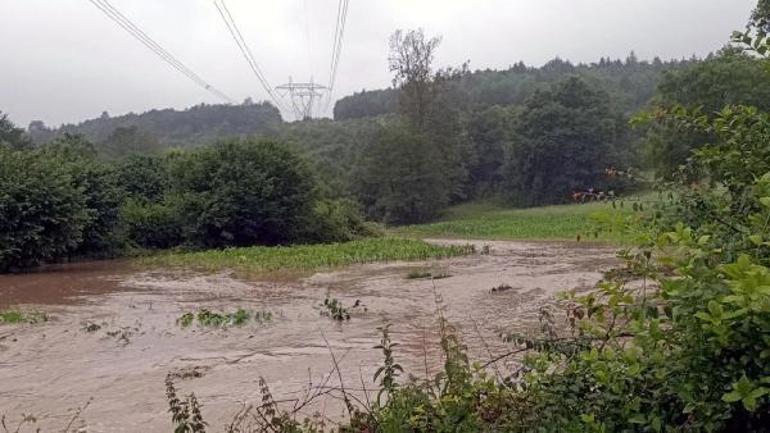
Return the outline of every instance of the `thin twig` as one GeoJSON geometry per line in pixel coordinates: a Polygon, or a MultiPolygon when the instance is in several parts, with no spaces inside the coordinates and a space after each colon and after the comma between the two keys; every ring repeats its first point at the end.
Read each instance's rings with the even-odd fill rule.
{"type": "MultiPolygon", "coordinates": [[[[476,320],[469,316],[469,320],[472,322],[474,329],[487,352],[490,357],[494,356],[489,346],[481,333],[476,320]]],[[[502,382],[503,378],[501,373],[496,363],[492,363],[498,380],[502,382]]]]}
{"type": "Polygon", "coordinates": [[[341,390],[343,394],[344,400],[350,416],[353,417],[353,407],[348,397],[344,387],[344,383],[342,375],[340,368],[330,344],[324,334],[321,330],[321,335],[328,349],[339,378],[341,390]]]}

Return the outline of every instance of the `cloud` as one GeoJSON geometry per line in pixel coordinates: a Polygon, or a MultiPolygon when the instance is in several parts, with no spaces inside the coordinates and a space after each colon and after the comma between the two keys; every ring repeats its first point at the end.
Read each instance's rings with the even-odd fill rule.
{"type": "MultiPolygon", "coordinates": [[[[750,0],[648,0],[640,3],[623,0],[351,0],[338,79],[337,97],[359,90],[386,87],[391,82],[387,67],[387,37],[397,28],[423,27],[428,33],[444,36],[437,59],[441,65],[456,65],[470,59],[472,68],[504,68],[518,61],[539,65],[556,56],[576,61],[592,62],[603,56],[623,58],[633,49],[642,58],[674,58],[702,56],[723,46],[732,30],[742,28],[754,3],[750,0]]],[[[0,0],[0,108],[21,125],[38,118],[52,125],[93,117],[106,110],[113,114],[167,107],[182,108],[202,102],[215,103],[219,100],[178,73],[109,20],[87,0],[0,0]]],[[[269,82],[274,86],[292,79],[327,82],[338,0],[228,0],[228,5],[269,82]]],[[[198,74],[239,101],[251,95],[257,101],[268,97],[250,72],[210,0],[110,0],[121,11],[198,74]]]]}

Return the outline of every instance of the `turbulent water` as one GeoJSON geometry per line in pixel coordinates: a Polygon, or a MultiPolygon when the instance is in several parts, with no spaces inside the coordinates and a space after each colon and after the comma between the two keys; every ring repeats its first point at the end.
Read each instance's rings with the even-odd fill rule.
{"type": "MultiPolygon", "coordinates": [[[[260,402],[258,379],[263,376],[277,400],[304,399],[309,388],[318,390],[340,386],[336,371],[331,377],[333,352],[347,388],[364,400],[373,374],[381,360],[378,327],[390,322],[398,360],[410,374],[420,378],[434,373],[442,362],[438,344],[437,308],[441,309],[467,346],[472,359],[486,361],[510,349],[499,334],[514,331],[526,332],[537,328],[539,308],[552,302],[558,290],[591,288],[615,259],[611,248],[587,244],[498,242],[477,242],[479,248],[490,245],[490,253],[438,261],[363,265],[283,281],[246,281],[225,273],[217,274],[139,269],[120,261],[58,266],[31,274],[0,276],[0,308],[11,307],[47,312],[52,320],[38,325],[0,325],[0,413],[17,422],[23,414],[34,414],[44,431],[61,431],[77,407],[91,401],[83,415],[89,431],[130,432],[168,432],[171,427],[165,396],[164,379],[169,372],[189,373],[177,382],[182,393],[194,392],[203,405],[203,415],[217,432],[245,402],[260,402]],[[233,311],[239,308],[273,313],[271,321],[224,329],[182,328],[175,322],[180,315],[202,308],[218,311],[233,311]],[[349,322],[339,323],[321,315],[321,304],[328,295],[349,307],[359,302],[349,322]],[[406,279],[408,271],[427,268],[452,276],[440,280],[406,279]],[[491,287],[507,283],[512,289],[492,293],[491,287]]],[[[343,414],[338,393],[331,393],[303,409],[306,415],[319,414],[332,422],[343,414]]]]}

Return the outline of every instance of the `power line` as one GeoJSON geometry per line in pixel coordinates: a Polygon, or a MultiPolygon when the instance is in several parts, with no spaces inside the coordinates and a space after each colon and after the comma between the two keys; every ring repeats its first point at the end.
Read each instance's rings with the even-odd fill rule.
{"type": "Polygon", "coordinates": [[[339,0],[337,12],[337,18],[333,45],[332,50],[332,55],[330,68],[328,89],[329,88],[326,108],[327,110],[331,102],[333,92],[336,81],[336,76],[343,45],[349,0],[339,0]]]}
{"type": "Polygon", "coordinates": [[[204,80],[161,46],[111,4],[106,0],[88,0],[108,17],[176,70],[186,76],[198,85],[220,98],[234,104],[234,100],[204,80]]]}
{"type": "Polygon", "coordinates": [[[274,93],[271,86],[263,74],[252,53],[235,22],[224,0],[214,0],[214,4],[217,9],[229,32],[252,71],[264,89],[279,109],[287,110],[274,93]]]}

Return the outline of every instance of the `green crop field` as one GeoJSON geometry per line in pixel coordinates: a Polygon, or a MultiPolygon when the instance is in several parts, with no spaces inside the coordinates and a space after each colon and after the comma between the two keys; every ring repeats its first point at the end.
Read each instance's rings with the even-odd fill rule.
{"type": "MultiPolygon", "coordinates": [[[[585,240],[609,242],[624,241],[622,233],[597,230],[597,221],[621,217],[630,211],[628,202],[621,208],[618,201],[615,207],[609,202],[597,202],[548,206],[524,209],[511,209],[492,202],[474,202],[451,207],[440,221],[426,224],[404,226],[391,229],[391,233],[402,236],[471,239],[517,240],[585,240]]],[[[634,198],[628,201],[639,200],[634,198]]]]}
{"type": "Polygon", "coordinates": [[[473,247],[468,245],[456,246],[440,246],[427,243],[420,240],[384,237],[332,244],[235,248],[186,253],[165,254],[138,259],[148,264],[186,267],[213,271],[225,269],[257,273],[288,271],[312,271],[325,268],[333,268],[347,265],[376,262],[422,260],[451,257],[473,253],[473,247]]]}

